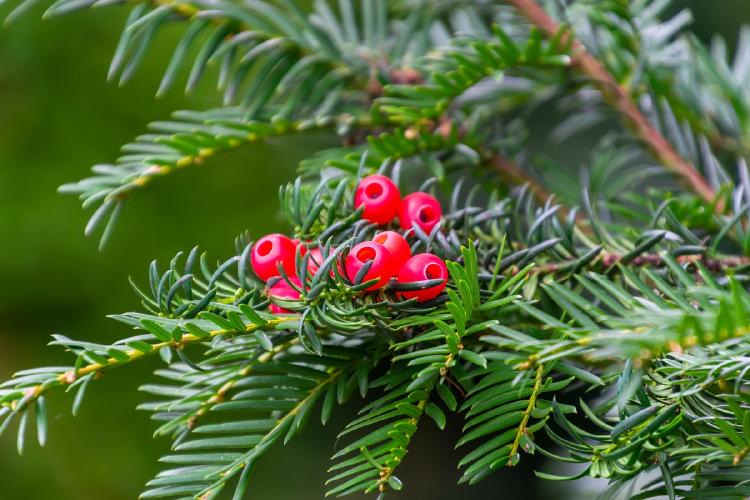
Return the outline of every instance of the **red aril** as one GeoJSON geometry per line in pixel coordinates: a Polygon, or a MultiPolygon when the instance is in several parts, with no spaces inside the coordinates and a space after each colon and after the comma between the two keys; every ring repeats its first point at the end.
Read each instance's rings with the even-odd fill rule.
{"type": "MultiPolygon", "coordinates": [[[[299,291],[292,287],[286,280],[282,278],[275,282],[268,290],[268,296],[273,299],[296,300],[300,299],[301,295],[299,291]]],[[[276,314],[292,312],[273,302],[269,307],[270,312],[276,314]]],[[[301,288],[300,280],[294,276],[290,276],[289,279],[296,286],[301,288]]]]}
{"type": "Polygon", "coordinates": [[[390,253],[386,247],[380,244],[372,242],[363,242],[354,246],[346,258],[345,267],[349,279],[355,281],[356,277],[359,272],[367,263],[372,262],[371,266],[364,276],[361,282],[369,281],[377,278],[378,281],[366,289],[368,290],[375,290],[383,287],[387,284],[391,277],[395,276],[398,269],[390,253]]]}
{"type": "Polygon", "coordinates": [[[411,255],[411,250],[409,244],[403,236],[397,232],[393,231],[385,231],[377,234],[372,240],[373,242],[381,244],[390,252],[394,260],[397,270],[411,255]]]}
{"type": "Polygon", "coordinates": [[[436,279],[443,279],[442,283],[426,289],[398,292],[401,297],[407,299],[416,298],[420,303],[437,297],[443,290],[446,286],[448,278],[448,271],[444,261],[435,255],[427,253],[421,253],[413,256],[402,265],[398,273],[397,282],[403,284],[436,279]]]}
{"type": "Polygon", "coordinates": [[[386,224],[395,218],[398,212],[400,204],[400,193],[397,186],[388,177],[378,174],[374,174],[363,178],[358,185],[355,191],[354,200],[354,204],[355,208],[364,207],[362,217],[366,219],[381,225],[386,224]]]}
{"type": "Polygon", "coordinates": [[[296,246],[292,240],[284,235],[275,233],[267,235],[259,239],[252,248],[251,255],[251,263],[253,270],[258,277],[265,281],[272,277],[281,275],[278,269],[279,263],[287,274],[291,276],[296,274],[295,268],[296,246]]]}
{"type": "Polygon", "coordinates": [[[407,195],[402,201],[399,213],[399,223],[402,229],[406,230],[410,229],[415,225],[419,226],[425,233],[429,234],[438,223],[442,215],[442,209],[438,200],[430,194],[422,192],[417,192],[407,195]]]}

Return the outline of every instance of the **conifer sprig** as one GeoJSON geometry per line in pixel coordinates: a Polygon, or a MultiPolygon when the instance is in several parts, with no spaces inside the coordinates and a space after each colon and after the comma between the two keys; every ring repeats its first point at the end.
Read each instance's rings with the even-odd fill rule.
{"type": "MultiPolygon", "coordinates": [[[[226,105],[210,111],[180,112],[128,146],[115,165],[98,165],[90,178],[62,187],[96,209],[86,232],[104,226],[103,242],[111,235],[124,200],[156,178],[265,138],[321,128],[334,130],[342,143],[301,162],[299,178],[279,189],[280,211],[298,244],[289,268],[277,261],[278,275],[264,284],[250,258],[258,236],[252,229],[240,235],[229,258],[214,263],[197,249],[175,256],[166,267],[150,264],[145,285],[132,284],[144,309],[112,316],[138,332],[110,345],[54,337],[76,359],[71,365],[23,371],[0,386],[0,434],[17,422],[19,452],[33,423],[41,445],[48,437],[47,399],[59,388],[74,392],[73,413],[78,411],[89,384],[104,372],[159,356],[156,380],[140,388],[150,399],[139,406],[159,422],[155,434],[173,442],[162,472],[146,484],[143,498],[215,498],[230,490],[236,499],[250,496],[253,467],[271,447],[293,439],[313,416],[325,425],[337,407],[358,394],[366,400],[332,447],[328,495],[369,492],[380,495],[409,486],[398,477],[418,431],[428,424],[443,428],[451,417],[464,419],[456,461],[462,483],[475,483],[534,454],[578,468],[567,477],[558,476],[542,461],[536,475],[548,479],[606,478],[613,498],[627,491],[634,498],[747,496],[750,447],[750,342],[750,259],[748,147],[750,37],[743,35],[733,62],[718,44],[710,52],[687,31],[689,14],[666,15],[667,2],[633,1],[384,2],[318,1],[309,12],[290,1],[192,2],[135,2],[113,59],[110,76],[126,83],[153,47],[155,34],[171,22],[185,27],[158,91],[166,92],[186,69],[188,91],[204,77],[210,64],[220,65],[219,92],[226,105]],[[354,248],[385,229],[401,230],[412,253],[429,253],[446,266],[447,284],[437,278],[405,283],[395,277],[372,292],[368,266],[350,274],[346,262],[354,248]],[[442,215],[427,231],[418,223],[406,230],[392,221],[378,227],[354,200],[363,177],[385,175],[403,194],[420,191],[441,201],[442,215]],[[538,152],[538,141],[528,139],[540,108],[557,121],[551,137],[562,140],[597,124],[601,129],[578,176],[538,152]],[[426,300],[406,297],[437,285],[446,284],[445,291],[426,300]],[[280,298],[269,292],[279,281],[293,292],[280,298]]],[[[100,4],[61,0],[48,9],[50,15],[100,4]]],[[[11,18],[33,3],[22,0],[11,18]]]]}

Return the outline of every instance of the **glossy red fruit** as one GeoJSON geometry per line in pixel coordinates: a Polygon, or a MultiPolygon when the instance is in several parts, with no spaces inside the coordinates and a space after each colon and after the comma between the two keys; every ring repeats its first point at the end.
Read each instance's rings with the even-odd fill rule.
{"type": "Polygon", "coordinates": [[[361,282],[363,282],[378,278],[380,279],[373,285],[367,288],[367,290],[375,290],[384,287],[392,277],[396,275],[398,268],[395,264],[394,259],[386,247],[378,243],[370,242],[362,242],[352,248],[346,259],[345,265],[347,274],[350,280],[354,281],[358,273],[367,262],[372,261],[372,265],[365,275],[361,282]]]}
{"type": "Polygon", "coordinates": [[[296,274],[295,269],[296,245],[291,239],[281,234],[269,234],[259,239],[252,248],[251,255],[251,263],[253,270],[258,277],[265,281],[272,277],[281,275],[278,270],[277,263],[281,263],[287,274],[291,276],[296,274]]]}
{"type": "Polygon", "coordinates": [[[397,232],[393,231],[385,231],[377,234],[372,240],[373,242],[381,244],[391,253],[397,269],[408,259],[411,257],[411,250],[409,244],[403,236],[397,232]]]}
{"type": "Polygon", "coordinates": [[[291,240],[295,245],[295,247],[299,252],[301,256],[304,256],[307,252],[308,251],[307,244],[309,244],[309,242],[301,242],[298,238],[297,240],[296,238],[291,240]]]}
{"type": "Polygon", "coordinates": [[[377,174],[370,175],[362,179],[355,190],[354,201],[355,209],[364,206],[363,219],[369,220],[378,224],[386,224],[395,218],[398,213],[401,199],[399,190],[392,180],[382,175],[377,174]]]}
{"type": "Polygon", "coordinates": [[[443,290],[446,286],[449,274],[445,262],[434,254],[424,253],[413,255],[400,268],[397,278],[398,283],[410,283],[427,280],[438,279],[443,279],[442,283],[424,290],[404,291],[398,293],[404,299],[416,298],[420,303],[437,297],[443,290]]]}
{"type": "Polygon", "coordinates": [[[314,276],[319,268],[323,263],[325,259],[324,258],[321,251],[318,247],[314,247],[308,251],[310,256],[307,262],[307,271],[310,277],[314,276]]]}
{"type": "MultiPolygon", "coordinates": [[[[270,287],[269,286],[268,293],[269,297],[273,298],[289,300],[299,300],[302,294],[295,289],[284,279],[280,279],[270,287]]],[[[270,312],[275,314],[288,313],[292,311],[290,311],[276,304],[272,303],[269,307],[270,312]]],[[[290,276],[289,278],[292,283],[301,288],[300,280],[294,276],[290,276]]]]}
{"type": "MultiPolygon", "coordinates": [[[[305,252],[310,254],[307,263],[307,270],[308,276],[312,277],[316,274],[318,269],[322,266],[326,258],[318,247],[314,247],[305,252]]],[[[335,252],[335,248],[330,248],[328,256],[335,252]]],[[[334,272],[332,267],[329,272],[332,278],[334,276],[334,272]]],[[[340,264],[338,266],[339,270],[339,274],[343,274],[340,264]]]]}
{"type": "Polygon", "coordinates": [[[430,194],[422,192],[416,192],[410,194],[403,198],[399,212],[399,222],[402,229],[406,230],[410,229],[415,225],[419,226],[425,233],[429,234],[438,223],[442,215],[442,209],[438,200],[430,194]]]}

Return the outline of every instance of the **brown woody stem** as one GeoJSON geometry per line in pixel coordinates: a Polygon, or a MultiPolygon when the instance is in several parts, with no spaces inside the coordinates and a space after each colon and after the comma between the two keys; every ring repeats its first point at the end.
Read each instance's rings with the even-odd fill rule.
{"type": "MultiPolygon", "coordinates": [[[[675,151],[673,147],[640,111],[625,88],[619,84],[604,66],[595,57],[590,54],[579,40],[572,38],[573,56],[573,64],[585,75],[590,78],[602,95],[605,101],[620,114],[636,136],[647,146],[653,156],[667,169],[678,177],[698,196],[710,203],[715,201],[716,194],[706,180],[694,166],[675,151]]],[[[508,0],[517,10],[548,37],[552,37],[560,31],[560,25],[552,18],[533,0],[508,0]]],[[[724,212],[724,205],[720,200],[715,206],[718,213],[724,212]]]]}
{"type": "Polygon", "coordinates": [[[495,153],[490,159],[490,163],[494,169],[498,171],[502,176],[514,183],[522,185],[526,184],[536,200],[542,203],[546,202],[550,197],[550,193],[538,182],[519,166],[504,156],[495,153]]]}
{"type": "MultiPolygon", "coordinates": [[[[721,272],[750,265],[750,257],[740,256],[728,256],[711,258],[698,254],[684,255],[676,257],[676,261],[680,264],[701,263],[710,271],[721,272]]],[[[637,256],[622,264],[634,267],[661,267],[666,265],[663,256],[657,253],[649,253],[637,256]]],[[[543,275],[556,274],[560,272],[569,271],[575,260],[542,264],[531,269],[530,273],[543,275]]],[[[606,268],[611,268],[622,261],[623,256],[615,253],[603,252],[588,264],[587,268],[600,265],[606,268]]],[[[521,270],[517,268],[511,268],[510,272],[514,274],[521,270]]]]}

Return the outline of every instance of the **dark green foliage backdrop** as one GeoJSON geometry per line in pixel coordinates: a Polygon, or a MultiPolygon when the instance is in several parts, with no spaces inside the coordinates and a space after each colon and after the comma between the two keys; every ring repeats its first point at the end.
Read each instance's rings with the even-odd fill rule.
{"type": "MultiPolygon", "coordinates": [[[[215,257],[227,254],[233,237],[244,227],[258,235],[278,228],[276,186],[292,177],[295,162],[309,154],[311,138],[287,138],[243,149],[240,155],[222,156],[142,194],[129,206],[107,251],[98,253],[95,240],[85,240],[81,232],[87,218],[75,200],[54,193],[59,184],[83,177],[91,164],[112,160],[120,146],[142,131],[143,124],[188,104],[176,91],[160,101],[152,98],[165,62],[152,54],[133,83],[121,89],[105,82],[105,74],[125,13],[88,11],[42,23],[34,11],[0,32],[0,380],[22,368],[59,362],[60,351],[42,348],[51,333],[59,332],[100,341],[114,340],[125,328],[105,318],[105,314],[137,307],[126,276],[142,279],[148,261],[155,257],[163,259],[198,242],[215,257]],[[188,207],[189,217],[172,209],[177,206],[188,207]],[[216,168],[222,175],[209,175],[216,168]]],[[[107,384],[95,387],[78,420],[71,419],[64,408],[52,406],[60,415],[46,450],[29,446],[23,459],[15,457],[11,433],[0,441],[0,469],[7,473],[0,489],[1,499],[133,499],[158,468],[151,458],[166,449],[168,442],[142,440],[154,428],[145,415],[133,411],[139,396],[133,388],[152,368],[146,364],[113,374],[107,384]]],[[[333,421],[324,435],[311,433],[292,444],[296,453],[272,454],[260,465],[254,498],[321,498],[323,480],[331,440],[340,422],[333,421]],[[299,476],[289,477],[287,470],[299,471],[299,476]]],[[[448,440],[432,440],[424,433],[403,473],[411,491],[419,491],[427,498],[454,498],[457,490],[443,476],[454,473],[448,440]]],[[[750,21],[750,9],[744,0],[685,1],[695,12],[695,30],[703,37],[719,31],[732,41],[741,23],[750,21]]],[[[501,488],[509,499],[514,471],[508,471],[478,488],[462,491],[463,497],[484,497],[501,488]]],[[[217,104],[198,92],[189,105],[193,110],[217,104]]],[[[542,492],[531,493],[525,480],[516,482],[519,498],[542,497],[542,492]]]]}

